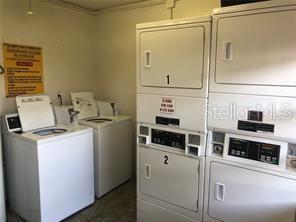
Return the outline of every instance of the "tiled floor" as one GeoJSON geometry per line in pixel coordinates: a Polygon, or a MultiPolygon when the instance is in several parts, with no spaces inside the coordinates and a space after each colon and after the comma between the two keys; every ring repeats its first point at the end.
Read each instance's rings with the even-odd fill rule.
{"type": "MultiPolygon", "coordinates": [[[[93,205],[78,213],[65,220],[64,222],[136,222],[136,182],[134,178],[105,196],[98,200],[93,205]]],[[[8,222],[24,222],[18,216],[9,211],[7,216],[8,222]]]]}

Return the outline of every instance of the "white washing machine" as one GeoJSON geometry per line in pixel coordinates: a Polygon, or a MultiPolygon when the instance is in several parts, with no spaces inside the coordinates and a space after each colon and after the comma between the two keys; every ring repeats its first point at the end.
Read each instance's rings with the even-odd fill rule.
{"type": "Polygon", "coordinates": [[[158,221],[185,222],[202,221],[205,152],[207,132],[206,123],[206,114],[207,106],[209,64],[211,17],[195,17],[189,18],[156,22],[137,25],[137,133],[138,137],[137,144],[137,221],[142,222],[158,221]]]}
{"type": "Polygon", "coordinates": [[[72,92],[71,95],[74,108],[78,113],[79,124],[92,127],[94,131],[94,147],[95,183],[95,193],[98,198],[104,195],[128,180],[132,178],[132,118],[127,116],[117,115],[119,116],[107,115],[98,115],[98,111],[96,101],[94,100],[92,92],[72,92]]]}
{"type": "Polygon", "coordinates": [[[5,129],[4,134],[5,157],[7,169],[9,207],[25,220],[30,221],[40,221],[49,222],[60,221],[95,202],[94,201],[93,136],[93,132],[92,128],[81,126],[71,126],[55,125],[54,113],[48,95],[35,95],[33,96],[20,96],[16,98],[18,114],[5,115],[2,122],[5,129]]]}

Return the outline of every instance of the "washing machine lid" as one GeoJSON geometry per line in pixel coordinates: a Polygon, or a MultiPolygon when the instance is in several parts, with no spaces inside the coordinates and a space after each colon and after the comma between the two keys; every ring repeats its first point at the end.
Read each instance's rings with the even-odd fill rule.
{"type": "Polygon", "coordinates": [[[98,111],[96,101],[95,101],[93,93],[90,91],[84,91],[82,92],[71,92],[71,97],[74,109],[79,112],[78,115],[78,119],[80,120],[94,117],[98,116],[98,111]]]}
{"type": "Polygon", "coordinates": [[[55,119],[54,114],[49,96],[47,95],[33,95],[28,96],[17,96],[16,98],[16,102],[20,120],[22,128],[22,131],[25,132],[38,129],[47,127],[51,127],[55,125],[55,119]]]}

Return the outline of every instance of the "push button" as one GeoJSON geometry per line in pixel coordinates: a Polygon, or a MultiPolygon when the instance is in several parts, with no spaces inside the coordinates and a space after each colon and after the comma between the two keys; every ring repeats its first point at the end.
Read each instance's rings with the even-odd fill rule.
{"type": "Polygon", "coordinates": [[[219,144],[214,144],[214,145],[213,149],[214,153],[218,154],[222,154],[223,152],[223,146],[219,144]]]}

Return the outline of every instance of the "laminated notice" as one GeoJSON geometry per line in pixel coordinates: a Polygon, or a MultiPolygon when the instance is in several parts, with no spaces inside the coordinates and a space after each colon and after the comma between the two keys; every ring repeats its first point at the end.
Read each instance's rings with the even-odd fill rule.
{"type": "Polygon", "coordinates": [[[40,47],[28,46],[12,44],[8,44],[4,43],[3,46],[4,60],[5,72],[5,76],[6,96],[9,97],[20,95],[29,94],[39,94],[44,93],[43,68],[42,61],[42,48],[40,47]]]}

